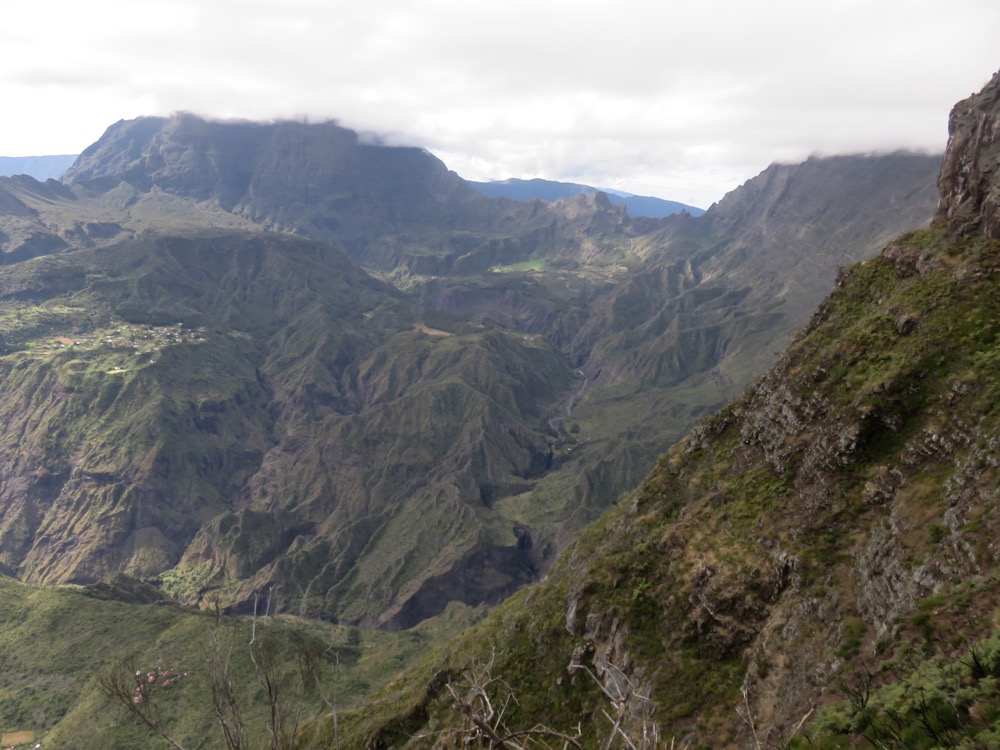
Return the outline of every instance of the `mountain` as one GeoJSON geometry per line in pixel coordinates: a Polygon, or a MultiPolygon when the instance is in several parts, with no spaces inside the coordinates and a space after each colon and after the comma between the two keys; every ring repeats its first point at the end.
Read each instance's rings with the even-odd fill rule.
{"type": "Polygon", "coordinates": [[[456,220],[476,224],[483,204],[476,192],[429,153],[419,148],[391,148],[362,142],[357,134],[332,122],[309,124],[289,121],[272,124],[208,121],[187,114],[168,118],[150,117],[116,123],[94,144],[84,151],[65,175],[66,183],[96,186],[122,182],[144,193],[154,189],[197,201],[208,201],[271,229],[295,228],[298,233],[319,238],[334,234],[350,255],[360,249],[358,245],[390,227],[414,231],[424,227],[447,227],[456,220]]]}
{"type": "Polygon", "coordinates": [[[168,118],[144,118],[116,123],[67,171],[64,182],[92,195],[125,192],[143,200],[164,196],[227,214],[273,231],[286,231],[338,245],[350,258],[368,270],[402,282],[412,277],[482,273],[499,264],[514,264],[540,255],[574,261],[590,232],[601,231],[611,234],[610,244],[620,244],[622,236],[646,232],[660,223],[651,219],[633,219],[603,201],[581,201],[565,209],[487,199],[428,152],[420,148],[388,147],[369,142],[332,122],[311,124],[295,122],[262,123],[206,121],[187,114],[168,118]]]}
{"type": "Polygon", "coordinates": [[[0,176],[9,176],[23,174],[43,182],[48,179],[59,179],[63,174],[77,159],[77,155],[50,155],[48,156],[4,157],[0,156],[0,176]]]}
{"type": "MultiPolygon", "coordinates": [[[[131,633],[155,633],[161,609],[183,603],[221,609],[233,627],[254,628],[266,599],[268,622],[291,623],[287,641],[340,650],[345,631],[293,617],[406,632],[382,641],[400,667],[434,642],[423,628],[464,617],[469,608],[515,597],[499,618],[527,636],[510,651],[546,670],[563,652],[537,625],[566,630],[562,598],[518,590],[545,575],[549,586],[583,585],[580,617],[591,608],[599,625],[601,586],[625,579],[626,600],[660,602],[659,577],[640,583],[615,572],[620,558],[660,575],[659,537],[633,550],[612,516],[570,548],[579,565],[552,560],[622,492],[639,484],[666,448],[763,370],[837,279],[837,266],[875,252],[883,237],[929,221],[937,205],[930,187],[940,159],[911,153],[814,161],[768,169],[702,217],[635,218],[598,192],[547,205],[485,198],[422,149],[381,147],[331,123],[218,123],[183,115],[118,123],[81,156],[62,182],[0,177],[0,571],[14,577],[6,597],[26,602],[10,622],[0,684],[14,699],[43,672],[52,699],[11,700],[12,721],[32,721],[66,746],[106,731],[138,735],[101,711],[96,671],[110,658],[102,628],[85,663],[63,664],[64,652],[24,661],[26,631],[78,644],[74,611],[104,621],[111,616],[77,605],[79,588],[126,601],[111,609],[131,633]],[[625,545],[610,559],[595,556],[604,543],[625,545]]],[[[133,665],[211,635],[211,627],[178,606],[187,625],[122,645],[133,665]]],[[[420,707],[401,721],[362,712],[343,727],[382,737],[420,723],[420,707]]],[[[211,692],[174,707],[195,738],[211,692]]],[[[468,654],[511,631],[493,619],[460,647],[468,654]]],[[[749,453],[716,490],[738,493],[749,453]]],[[[539,691],[522,702],[524,715],[550,698],[539,691]]],[[[624,515],[638,536],[647,521],[624,515]]],[[[364,692],[350,676],[352,700],[364,692]]],[[[678,532],[707,540],[696,527],[678,532]]],[[[446,680],[419,677],[443,690],[446,680]]],[[[543,713],[553,723],[569,714],[543,713]]]]}
{"type": "Polygon", "coordinates": [[[910,154],[889,154],[878,157],[841,157],[767,169],[704,217],[676,221],[633,240],[629,254],[620,255],[618,272],[596,279],[594,287],[567,289],[567,274],[559,268],[536,270],[515,287],[508,279],[439,278],[413,288],[423,304],[454,313],[491,315],[509,325],[548,336],[564,352],[583,379],[571,416],[562,422],[568,438],[558,453],[567,471],[557,470],[542,479],[533,495],[553,498],[574,527],[602,512],[608,499],[636,485],[663,451],[700,419],[716,410],[773,361],[834,284],[838,266],[872,255],[892,236],[929,220],[937,204],[933,181],[940,164],[939,158],[910,154]],[[759,197],[732,225],[743,192],[759,197]],[[896,205],[895,211],[883,211],[881,205],[896,205]]]}
{"type": "Polygon", "coordinates": [[[629,215],[637,217],[663,218],[677,213],[686,212],[693,216],[699,216],[704,213],[703,209],[677,202],[648,196],[640,196],[625,192],[596,188],[582,184],[561,182],[541,179],[524,179],[510,178],[503,180],[484,182],[469,181],[471,185],[488,197],[503,197],[519,201],[530,201],[536,199],[549,202],[571,198],[577,195],[587,195],[597,192],[605,192],[613,205],[626,207],[629,215]]]}
{"type": "Polygon", "coordinates": [[[600,382],[654,382],[687,377],[699,367],[665,352],[689,351],[693,348],[667,344],[664,337],[720,328],[721,315],[730,315],[738,297],[741,311],[752,312],[757,320],[741,314],[743,330],[733,330],[715,373],[726,380],[742,379],[747,366],[723,365],[741,359],[744,345],[761,357],[760,345],[749,343],[756,328],[767,333],[776,352],[832,288],[838,267],[874,255],[893,235],[921,223],[936,199],[928,175],[939,167],[939,158],[902,153],[871,157],[849,156],[810,160],[800,165],[773,165],[723,198],[697,221],[655,232],[643,241],[658,250],[607,296],[611,315],[593,315],[570,346],[589,373],[600,382]],[[626,376],[621,365],[612,373],[600,369],[602,360],[624,361],[631,372],[626,376]],[[649,288],[670,290],[658,297],[647,294],[649,288]],[[656,335],[641,336],[646,326],[656,326],[656,335]]]}
{"type": "Polygon", "coordinates": [[[759,372],[832,284],[837,265],[873,252],[883,237],[931,218],[937,158],[908,154],[812,162],[769,170],[701,218],[634,219],[600,192],[548,205],[485,198],[423,150],[373,145],[335,124],[210,122],[185,115],[118,123],[81,156],[62,182],[0,178],[0,372],[4,385],[0,439],[0,563],[4,572],[34,584],[91,583],[123,571],[149,580],[185,602],[221,596],[233,611],[246,611],[262,588],[277,587],[282,611],[372,626],[403,629],[444,611],[450,602],[496,603],[546,572],[556,551],[650,470],[658,454],[759,372]]]}
{"type": "Polygon", "coordinates": [[[139,576],[164,575],[163,585],[184,596],[210,581],[232,587],[232,602],[248,601],[267,580],[284,582],[283,607],[352,621],[391,615],[415,595],[414,584],[468,559],[492,558],[495,578],[450,595],[493,599],[531,577],[530,553],[489,509],[490,493],[502,494],[544,468],[548,449],[543,416],[571,381],[570,369],[546,344],[499,331],[454,330],[437,336],[423,325],[420,312],[324,244],[274,233],[229,233],[137,238],[112,248],[70,252],[37,264],[5,267],[1,282],[20,325],[6,337],[3,457],[5,477],[0,545],[6,570],[34,583],[91,582],[122,569],[139,576]],[[194,575],[193,590],[178,579],[194,575]]]}
{"type": "MultiPolygon", "coordinates": [[[[478,737],[578,737],[581,746],[620,746],[887,748],[988,747],[995,739],[1000,666],[995,605],[998,597],[997,514],[1000,276],[996,158],[1000,116],[1000,72],[981,93],[955,106],[950,122],[950,140],[940,173],[940,207],[935,225],[893,238],[878,255],[838,272],[834,289],[770,370],[664,454],[646,480],[567,548],[542,582],[523,591],[340,726],[366,747],[457,747],[478,737]]],[[[756,205],[764,194],[750,186],[730,202],[756,205]]]]}

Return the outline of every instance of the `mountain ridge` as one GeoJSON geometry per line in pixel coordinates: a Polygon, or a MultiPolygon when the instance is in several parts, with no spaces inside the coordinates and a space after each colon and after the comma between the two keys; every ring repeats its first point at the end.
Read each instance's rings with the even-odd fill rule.
{"type": "Polygon", "coordinates": [[[522,201],[538,199],[548,202],[571,198],[577,195],[601,192],[607,194],[610,202],[614,205],[625,206],[630,215],[654,218],[661,218],[678,213],[686,212],[693,216],[699,216],[704,213],[704,209],[678,202],[649,196],[642,196],[620,191],[592,187],[587,185],[555,181],[538,178],[528,179],[508,178],[508,179],[484,182],[480,181],[470,181],[471,185],[488,197],[504,197],[522,201]]]}

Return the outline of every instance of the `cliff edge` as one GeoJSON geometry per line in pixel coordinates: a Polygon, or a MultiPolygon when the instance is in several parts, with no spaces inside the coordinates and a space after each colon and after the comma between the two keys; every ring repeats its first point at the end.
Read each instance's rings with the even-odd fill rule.
{"type": "Polygon", "coordinates": [[[990,239],[1000,239],[1000,73],[999,71],[981,91],[958,103],[951,112],[949,123],[949,141],[938,182],[940,194],[938,221],[951,222],[959,234],[964,236],[979,234],[990,239]]]}

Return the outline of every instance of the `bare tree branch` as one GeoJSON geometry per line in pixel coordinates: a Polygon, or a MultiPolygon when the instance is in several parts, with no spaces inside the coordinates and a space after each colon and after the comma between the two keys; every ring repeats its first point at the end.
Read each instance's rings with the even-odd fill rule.
{"type": "MultiPolygon", "coordinates": [[[[324,691],[320,674],[326,652],[320,647],[299,644],[294,652],[268,628],[261,627],[258,609],[261,597],[255,596],[247,648],[254,675],[264,694],[266,705],[266,743],[250,728],[261,729],[257,720],[251,721],[246,714],[245,699],[238,694],[233,675],[234,649],[241,639],[227,623],[221,607],[217,601],[208,634],[207,666],[212,693],[213,713],[225,748],[229,750],[250,750],[265,746],[273,750],[292,750],[296,745],[314,688],[334,716],[336,744],[339,748],[339,736],[336,731],[336,708],[324,691]]],[[[169,671],[158,672],[146,682],[146,672],[121,665],[101,678],[99,684],[103,694],[125,708],[140,721],[170,744],[174,750],[187,750],[171,734],[160,714],[155,692],[180,678],[168,675],[169,671]]],[[[274,587],[268,589],[263,618],[270,617],[274,587]]],[[[317,706],[317,717],[324,707],[317,706]]]]}
{"type": "Polygon", "coordinates": [[[126,708],[134,717],[162,738],[175,750],[187,750],[184,746],[169,733],[162,720],[154,687],[160,683],[147,677],[148,671],[144,669],[136,669],[134,665],[126,666],[123,662],[119,667],[99,678],[98,687],[101,693],[107,698],[126,708]]]}

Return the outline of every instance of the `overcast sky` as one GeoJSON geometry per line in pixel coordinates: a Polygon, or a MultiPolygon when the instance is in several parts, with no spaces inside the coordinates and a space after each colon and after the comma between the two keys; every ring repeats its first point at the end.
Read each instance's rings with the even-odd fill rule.
{"type": "Polygon", "coordinates": [[[393,142],[425,146],[466,179],[545,177],[659,196],[705,207],[775,161],[799,161],[807,156],[905,148],[941,152],[947,141],[947,115],[953,103],[980,89],[1000,66],[1000,3],[995,0],[700,0],[682,4],[669,0],[367,0],[0,0],[0,156],[79,153],[116,120],[186,111],[214,117],[336,119],[345,126],[387,135],[393,142]]]}

